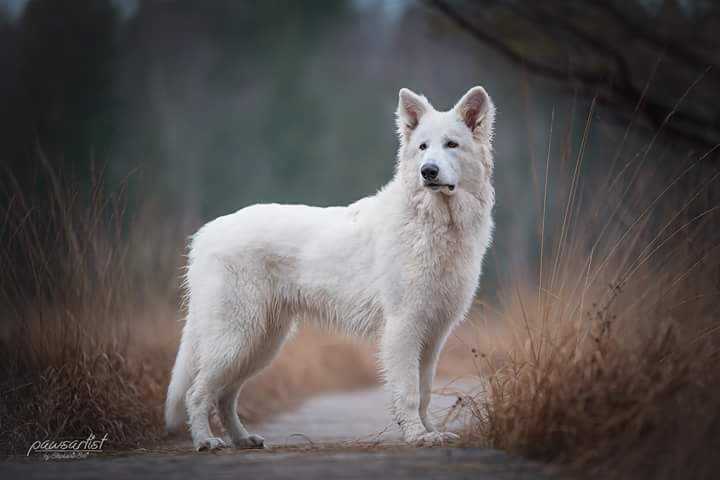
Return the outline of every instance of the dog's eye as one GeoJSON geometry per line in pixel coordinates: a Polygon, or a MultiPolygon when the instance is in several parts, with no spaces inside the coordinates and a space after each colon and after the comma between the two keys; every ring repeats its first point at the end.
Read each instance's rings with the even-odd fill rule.
{"type": "Polygon", "coordinates": [[[448,148],[453,149],[458,147],[459,146],[457,142],[450,140],[446,142],[445,147],[448,148]]]}
{"type": "Polygon", "coordinates": [[[424,142],[420,144],[419,147],[420,150],[426,150],[427,148],[427,144],[424,142]]]}

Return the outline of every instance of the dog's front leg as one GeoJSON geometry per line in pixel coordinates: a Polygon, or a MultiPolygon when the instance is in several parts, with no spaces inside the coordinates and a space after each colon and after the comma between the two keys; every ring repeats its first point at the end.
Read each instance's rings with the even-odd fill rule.
{"type": "Polygon", "coordinates": [[[430,402],[434,377],[440,353],[449,333],[449,324],[435,325],[436,330],[430,332],[426,339],[422,342],[423,348],[421,352],[420,371],[420,416],[424,425],[429,432],[436,432],[442,437],[442,441],[459,440],[459,435],[449,432],[440,432],[433,424],[429,414],[428,409],[430,402]]]}
{"type": "Polygon", "coordinates": [[[421,399],[421,378],[420,374],[421,358],[424,347],[424,333],[420,331],[417,323],[400,318],[390,318],[386,323],[382,338],[380,351],[385,377],[386,386],[391,393],[393,414],[402,431],[404,438],[407,442],[423,446],[441,445],[458,437],[453,434],[433,431],[428,431],[420,415],[421,399]]]}
{"type": "Polygon", "coordinates": [[[445,332],[439,332],[440,335],[431,337],[425,342],[421,352],[420,369],[420,406],[419,410],[421,419],[424,425],[428,431],[437,431],[430,418],[429,419],[428,409],[430,402],[434,377],[440,352],[445,341],[445,332]]]}

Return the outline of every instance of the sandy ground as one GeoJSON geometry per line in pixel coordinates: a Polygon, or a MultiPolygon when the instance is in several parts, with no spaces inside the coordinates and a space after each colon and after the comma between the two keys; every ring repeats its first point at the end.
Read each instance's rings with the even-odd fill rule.
{"type": "MultiPolygon", "coordinates": [[[[216,453],[195,453],[189,441],[184,439],[150,450],[141,450],[119,454],[95,454],[86,459],[67,461],[46,461],[39,457],[10,458],[0,464],[0,478],[71,478],[78,479],[93,478],[116,479],[133,477],[142,478],[243,478],[300,480],[327,478],[352,479],[412,479],[416,478],[489,480],[494,479],[535,479],[558,478],[558,474],[539,465],[491,449],[441,448],[413,448],[403,444],[397,427],[391,420],[387,410],[388,397],[380,387],[366,390],[320,396],[309,400],[299,408],[252,427],[251,431],[265,437],[268,448],[264,450],[226,450],[216,453]]],[[[449,429],[458,429],[464,420],[454,416],[455,387],[437,388],[431,406],[436,425],[446,423],[449,429]]]]}

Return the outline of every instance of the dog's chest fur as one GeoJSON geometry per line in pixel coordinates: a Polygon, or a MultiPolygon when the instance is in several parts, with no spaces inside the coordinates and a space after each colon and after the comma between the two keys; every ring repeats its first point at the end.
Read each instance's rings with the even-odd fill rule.
{"type": "Polygon", "coordinates": [[[489,242],[489,235],[492,227],[489,212],[471,199],[457,197],[450,199],[429,196],[417,199],[409,204],[401,217],[398,241],[394,249],[395,261],[403,266],[397,271],[398,277],[392,280],[397,292],[394,297],[400,300],[396,307],[402,309],[414,309],[426,313],[434,319],[441,317],[452,320],[466,313],[477,286],[481,270],[482,258],[489,242]]]}

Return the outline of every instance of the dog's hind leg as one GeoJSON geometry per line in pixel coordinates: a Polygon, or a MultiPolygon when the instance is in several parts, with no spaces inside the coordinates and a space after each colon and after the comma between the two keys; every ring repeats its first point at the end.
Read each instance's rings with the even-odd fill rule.
{"type": "Polygon", "coordinates": [[[242,270],[226,269],[224,278],[213,301],[203,304],[210,307],[207,312],[207,321],[200,337],[198,375],[189,392],[187,402],[194,444],[199,450],[225,447],[222,439],[212,436],[208,420],[211,408],[217,408],[218,416],[235,447],[242,448],[262,448],[264,441],[262,437],[250,434],[239,419],[236,409],[238,395],[244,383],[268,365],[276,355],[291,329],[292,319],[281,301],[273,296],[274,286],[254,279],[267,277],[260,268],[254,270],[246,268],[242,270]]]}
{"type": "Polygon", "coordinates": [[[289,329],[289,325],[278,325],[269,311],[272,307],[270,289],[261,282],[247,280],[260,275],[249,275],[247,269],[240,271],[225,268],[222,276],[218,275],[214,282],[206,281],[202,290],[192,298],[190,308],[195,310],[194,316],[197,342],[196,354],[197,374],[185,398],[194,446],[199,450],[216,449],[226,446],[222,439],[212,434],[209,417],[212,409],[216,408],[234,443],[240,446],[262,446],[262,439],[251,437],[240,422],[234,410],[237,393],[244,382],[270,362],[289,329]]]}
{"type": "Polygon", "coordinates": [[[261,448],[265,445],[263,437],[249,433],[239,418],[237,412],[237,400],[240,392],[245,382],[270,364],[287,337],[291,324],[288,318],[275,318],[268,321],[267,331],[252,348],[252,355],[245,359],[245,363],[238,371],[234,381],[228,383],[219,398],[218,411],[221,421],[233,444],[237,448],[261,448]]]}
{"type": "Polygon", "coordinates": [[[243,361],[245,351],[243,339],[234,338],[222,329],[218,329],[211,334],[207,330],[200,339],[197,351],[198,365],[197,375],[187,393],[186,402],[193,443],[198,451],[207,450],[212,450],[225,447],[225,442],[218,436],[213,435],[210,425],[210,415],[213,408],[218,408],[218,395],[236,381],[238,370],[243,361]]]}

